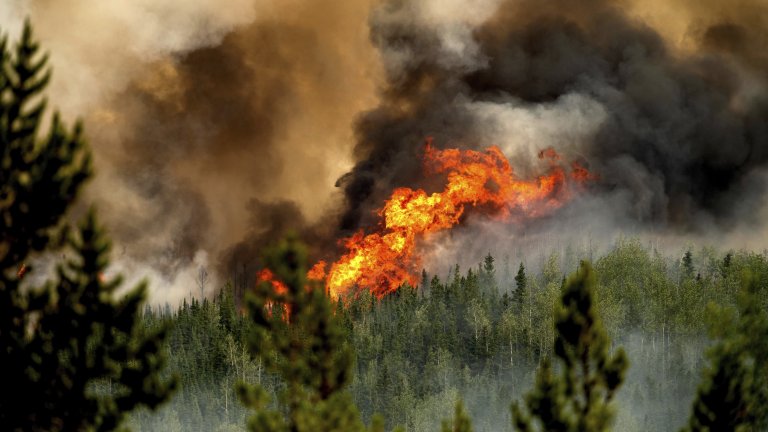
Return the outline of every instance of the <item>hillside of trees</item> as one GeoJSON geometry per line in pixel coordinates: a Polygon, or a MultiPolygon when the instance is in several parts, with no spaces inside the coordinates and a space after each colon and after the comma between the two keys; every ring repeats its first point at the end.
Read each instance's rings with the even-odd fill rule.
{"type": "MultiPolygon", "coordinates": [[[[378,300],[364,292],[335,307],[355,354],[354,378],[349,389],[366,423],[376,412],[384,416],[388,429],[400,424],[407,430],[438,430],[442,420],[453,415],[455,401],[462,399],[476,431],[512,430],[509,402],[517,399],[532,386],[536,370],[553,355],[555,339],[554,313],[569,267],[574,270],[579,257],[574,255],[569,263],[555,252],[537,264],[539,271],[528,271],[523,263],[499,262],[489,254],[477,267],[463,270],[455,266],[446,277],[424,273],[422,283],[378,300]]],[[[755,295],[763,309],[768,305],[768,256],[750,252],[718,253],[711,249],[669,257],[644,245],[637,238],[619,239],[613,248],[594,261],[596,307],[610,337],[612,347],[624,347],[630,360],[626,382],[617,396],[618,409],[614,430],[678,430],[686,424],[703,368],[707,364],[708,326],[719,326],[713,307],[736,310],[744,273],[751,274],[759,288],[755,295]]],[[[244,427],[247,413],[237,402],[234,386],[238,380],[260,383],[272,393],[280,387],[280,379],[266,372],[261,362],[250,357],[245,341],[252,325],[239,311],[242,306],[226,285],[213,300],[190,300],[177,307],[146,307],[143,324],[151,331],[164,325],[173,328],[168,341],[169,369],[181,377],[181,392],[157,414],[141,413],[132,419],[136,430],[162,430],[176,424],[179,430],[237,430],[244,427]]]]}

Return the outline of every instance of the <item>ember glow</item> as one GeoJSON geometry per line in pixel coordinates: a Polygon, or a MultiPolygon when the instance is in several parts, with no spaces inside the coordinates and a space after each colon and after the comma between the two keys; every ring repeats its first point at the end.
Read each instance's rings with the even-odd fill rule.
{"type": "MultiPolygon", "coordinates": [[[[288,290],[287,286],[284,283],[277,279],[273,272],[269,268],[264,268],[257,273],[256,282],[257,284],[265,282],[270,284],[275,294],[279,296],[287,294],[288,290]]],[[[287,322],[290,318],[290,306],[287,304],[283,310],[283,317],[287,322]]],[[[272,301],[268,301],[265,305],[271,315],[272,305],[273,307],[272,301]]]]}
{"type": "Polygon", "coordinates": [[[258,272],[257,277],[257,283],[266,282],[271,284],[276,294],[282,295],[287,293],[287,288],[285,284],[281,281],[277,280],[273,272],[267,268],[265,268],[258,272]]]}
{"type": "Polygon", "coordinates": [[[547,173],[530,180],[524,180],[517,178],[509,162],[498,147],[491,147],[482,152],[470,150],[449,149],[443,150],[435,149],[428,139],[424,156],[425,172],[430,175],[442,175],[447,178],[443,191],[430,194],[421,189],[397,188],[378,213],[382,220],[379,230],[368,234],[360,231],[341,242],[346,251],[329,269],[327,274],[320,273],[326,263],[316,264],[311,273],[312,280],[326,278],[326,290],[333,299],[348,293],[354,288],[370,290],[376,296],[381,297],[396,290],[405,283],[413,285],[417,283],[421,260],[416,251],[418,242],[433,233],[446,230],[458,224],[468,209],[476,209],[502,220],[520,220],[544,215],[561,206],[570,199],[580,185],[594,178],[584,167],[573,163],[568,171],[560,164],[560,156],[552,149],[543,150],[538,157],[548,163],[547,173]]]}

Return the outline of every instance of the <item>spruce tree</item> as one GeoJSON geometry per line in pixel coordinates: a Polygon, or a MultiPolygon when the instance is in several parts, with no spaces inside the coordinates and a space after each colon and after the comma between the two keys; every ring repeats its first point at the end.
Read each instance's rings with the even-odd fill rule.
{"type": "Polygon", "coordinates": [[[738,299],[738,316],[733,310],[710,305],[709,316],[711,316],[710,333],[717,341],[708,353],[710,363],[703,373],[703,380],[698,389],[689,423],[685,430],[695,432],[715,432],[766,430],[768,426],[768,314],[759,300],[757,282],[750,276],[745,276],[742,289],[738,299]]]}
{"type": "Polygon", "coordinates": [[[489,252],[484,258],[481,269],[481,281],[485,290],[486,290],[494,296],[498,294],[498,290],[496,282],[495,260],[489,252]]]}
{"type": "Polygon", "coordinates": [[[305,247],[293,238],[288,238],[266,253],[265,264],[285,286],[287,290],[276,290],[269,282],[262,282],[246,298],[250,316],[256,327],[249,339],[249,348],[264,361],[267,370],[280,376],[285,387],[278,393],[277,410],[271,406],[266,391],[258,385],[240,384],[238,390],[243,403],[256,411],[249,421],[249,428],[254,431],[272,431],[311,432],[364,430],[358,412],[345,388],[350,381],[353,355],[341,325],[333,313],[333,306],[321,287],[308,285],[305,247]]]}
{"type": "Polygon", "coordinates": [[[527,280],[524,264],[521,262],[516,276],[515,277],[515,281],[516,287],[513,298],[514,302],[516,305],[518,312],[521,311],[526,300],[527,280]]]}
{"type": "Polygon", "coordinates": [[[4,431],[115,430],[127,412],[140,405],[155,407],[167,398],[173,384],[160,379],[162,333],[144,335],[140,323],[140,315],[146,286],[140,285],[118,301],[114,294],[120,284],[120,277],[104,278],[110,244],[99,228],[93,211],[89,213],[76,232],[72,233],[64,215],[91,172],[91,159],[78,122],[70,131],[54,114],[47,135],[40,140],[38,133],[46,103],[40,96],[50,78],[50,71],[27,22],[14,51],[9,50],[6,36],[0,40],[0,216],[0,362],[2,366],[0,392],[0,424],[4,431]],[[56,278],[39,287],[29,286],[29,274],[36,270],[27,260],[41,253],[54,251],[72,254],[56,271],[56,278]]]}
{"type": "Polygon", "coordinates": [[[525,397],[525,409],[516,403],[512,405],[513,423],[517,430],[528,431],[540,430],[570,432],[601,432],[609,429],[613,416],[611,402],[622,381],[627,365],[626,357],[622,349],[612,355],[608,353],[610,343],[593,303],[593,290],[595,280],[591,266],[583,261],[579,271],[568,280],[564,287],[560,306],[556,309],[555,322],[557,334],[555,344],[555,356],[560,365],[557,372],[549,360],[545,360],[537,374],[534,390],[525,397]]]}
{"type": "Polygon", "coordinates": [[[682,266],[683,276],[687,279],[693,278],[694,273],[693,258],[691,250],[687,250],[682,259],[682,266]]]}
{"type": "Polygon", "coordinates": [[[442,432],[471,432],[473,431],[471,420],[464,410],[462,401],[456,402],[454,418],[450,421],[443,420],[441,428],[442,432]]]}

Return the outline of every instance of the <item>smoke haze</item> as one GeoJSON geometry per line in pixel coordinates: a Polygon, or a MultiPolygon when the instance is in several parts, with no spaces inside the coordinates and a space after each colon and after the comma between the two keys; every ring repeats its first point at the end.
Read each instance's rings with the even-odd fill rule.
{"type": "Polygon", "coordinates": [[[378,223],[375,212],[396,186],[434,187],[422,174],[420,159],[425,137],[432,136],[437,147],[481,148],[498,144],[522,175],[536,172],[536,153],[552,146],[568,160],[578,160],[601,177],[589,193],[555,215],[520,226],[502,225],[471,218],[457,232],[437,238],[425,250],[431,263],[443,265],[468,250],[482,255],[497,244],[517,241],[534,246],[549,238],[594,236],[595,242],[608,242],[618,231],[661,237],[671,242],[716,241],[729,247],[756,247],[766,238],[765,165],[768,160],[768,52],[768,5],[759,0],[656,1],[404,0],[341,2],[326,0],[255,1],[243,0],[92,2],[81,0],[12,0],[0,6],[0,26],[14,36],[28,15],[50,56],[55,74],[49,99],[70,119],[83,115],[96,160],[97,176],[88,189],[88,199],[97,203],[115,241],[116,266],[131,274],[152,276],[153,301],[174,303],[193,288],[197,266],[214,268],[220,282],[257,264],[259,249],[291,228],[304,236],[317,257],[333,257],[337,238],[378,223]]]}

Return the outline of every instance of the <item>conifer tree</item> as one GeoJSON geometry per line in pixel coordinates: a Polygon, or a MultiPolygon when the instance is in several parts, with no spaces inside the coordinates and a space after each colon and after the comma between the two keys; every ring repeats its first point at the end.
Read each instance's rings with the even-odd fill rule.
{"type": "Polygon", "coordinates": [[[484,258],[481,269],[482,271],[481,275],[483,287],[490,293],[494,295],[498,294],[498,288],[496,283],[496,279],[495,260],[489,252],[484,258]]]}
{"type": "Polygon", "coordinates": [[[682,259],[682,268],[683,274],[685,278],[689,279],[693,278],[694,273],[693,258],[691,250],[687,250],[682,259]]]}
{"type": "Polygon", "coordinates": [[[557,334],[555,345],[555,356],[560,364],[559,374],[555,371],[550,361],[546,360],[538,371],[534,390],[525,397],[525,409],[516,403],[512,405],[513,423],[517,430],[528,431],[540,430],[570,432],[601,432],[609,429],[613,416],[611,402],[622,381],[627,365],[627,358],[621,349],[611,356],[608,351],[610,343],[593,303],[594,276],[590,265],[583,261],[579,271],[568,280],[563,289],[560,307],[556,310],[555,323],[557,334]]]}
{"type": "Polygon", "coordinates": [[[265,259],[265,264],[287,288],[284,292],[278,292],[269,282],[262,282],[246,299],[255,330],[249,340],[250,349],[262,358],[268,370],[280,376],[286,386],[278,394],[277,409],[271,409],[266,391],[259,386],[242,383],[238,389],[242,402],[256,411],[248,423],[252,431],[272,431],[311,432],[364,430],[358,412],[348,393],[344,389],[350,380],[353,352],[347,343],[342,327],[333,314],[333,307],[321,287],[308,286],[305,248],[295,238],[288,238],[267,253],[265,259]]]}
{"type": "Polygon", "coordinates": [[[14,51],[9,50],[6,37],[0,39],[0,234],[0,361],[2,367],[0,382],[0,424],[4,431],[115,430],[127,412],[140,405],[155,407],[167,398],[174,383],[160,380],[162,333],[144,335],[139,324],[145,288],[142,284],[117,301],[113,296],[120,283],[119,276],[108,280],[102,276],[107,266],[108,241],[99,228],[93,212],[89,213],[75,234],[71,234],[64,215],[91,172],[90,156],[79,123],[69,131],[55,114],[46,137],[38,139],[38,131],[45,109],[45,101],[40,96],[51,76],[27,21],[14,51]],[[35,270],[27,261],[34,253],[62,251],[73,255],[55,271],[57,278],[41,287],[21,286],[35,270]]]}
{"type": "Polygon", "coordinates": [[[526,298],[527,282],[527,278],[524,265],[521,261],[517,274],[515,278],[516,289],[515,290],[513,299],[518,309],[518,311],[522,310],[526,298]]]}
{"type": "Polygon", "coordinates": [[[454,418],[450,421],[442,421],[442,432],[472,432],[472,427],[471,420],[464,410],[463,403],[460,401],[456,402],[454,418]]]}
{"type": "Polygon", "coordinates": [[[750,276],[746,276],[738,300],[738,317],[733,310],[711,305],[709,313],[711,317],[710,332],[718,341],[708,352],[710,363],[703,373],[704,377],[697,392],[687,430],[693,432],[715,432],[766,430],[768,426],[768,316],[757,295],[757,282],[750,276]]]}

